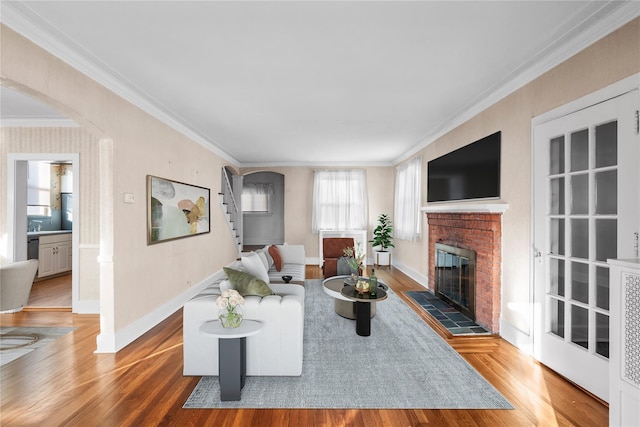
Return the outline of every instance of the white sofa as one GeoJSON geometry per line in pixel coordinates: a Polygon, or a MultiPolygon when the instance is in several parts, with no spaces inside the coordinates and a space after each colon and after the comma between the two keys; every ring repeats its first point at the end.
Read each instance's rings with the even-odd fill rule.
{"type": "MultiPolygon", "coordinates": [[[[303,245],[281,245],[288,247],[281,252],[283,263],[282,271],[271,271],[273,260],[268,257],[265,272],[275,279],[268,284],[275,294],[263,297],[253,296],[244,296],[245,302],[241,307],[245,319],[261,321],[262,329],[258,334],[246,338],[247,376],[301,376],[303,357],[304,308],[305,288],[299,284],[275,283],[276,279],[282,282],[281,275],[293,275],[293,281],[305,282],[305,254],[303,245]]],[[[218,376],[218,339],[200,333],[199,329],[203,323],[217,319],[218,311],[216,300],[220,293],[220,285],[224,277],[206,288],[184,305],[183,316],[183,345],[184,363],[183,374],[189,376],[218,376]]],[[[255,254],[243,254],[242,260],[232,263],[229,267],[254,274],[250,270],[255,267],[255,254]]]]}

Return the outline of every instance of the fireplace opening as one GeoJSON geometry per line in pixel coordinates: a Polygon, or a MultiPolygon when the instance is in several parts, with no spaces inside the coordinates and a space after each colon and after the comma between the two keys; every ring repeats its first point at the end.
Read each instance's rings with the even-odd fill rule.
{"type": "Polygon", "coordinates": [[[476,320],[475,311],[475,277],[476,255],[475,251],[455,247],[443,244],[435,243],[435,292],[438,297],[446,302],[474,321],[476,320]]]}

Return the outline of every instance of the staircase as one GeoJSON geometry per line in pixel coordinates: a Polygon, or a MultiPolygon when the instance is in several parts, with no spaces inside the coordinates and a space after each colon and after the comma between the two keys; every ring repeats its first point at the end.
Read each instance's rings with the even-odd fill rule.
{"type": "Polygon", "coordinates": [[[219,194],[220,205],[233,238],[239,255],[241,254],[243,247],[239,221],[241,218],[237,203],[236,203],[232,187],[227,171],[223,167],[222,174],[222,190],[219,194]]]}

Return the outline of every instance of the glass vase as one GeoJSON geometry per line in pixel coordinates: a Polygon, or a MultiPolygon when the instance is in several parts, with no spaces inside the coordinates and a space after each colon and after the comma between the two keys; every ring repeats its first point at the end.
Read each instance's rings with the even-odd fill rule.
{"type": "Polygon", "coordinates": [[[243,319],[243,315],[240,306],[236,306],[231,308],[232,307],[224,308],[219,310],[219,318],[223,327],[226,328],[235,328],[239,327],[243,319]]]}

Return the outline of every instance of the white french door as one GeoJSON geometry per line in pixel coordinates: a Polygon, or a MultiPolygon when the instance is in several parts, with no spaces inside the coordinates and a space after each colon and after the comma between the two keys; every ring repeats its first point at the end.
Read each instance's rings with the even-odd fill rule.
{"type": "Polygon", "coordinates": [[[604,400],[608,402],[609,312],[609,270],[607,259],[637,257],[640,220],[639,140],[637,126],[638,94],[637,90],[535,127],[533,152],[534,256],[534,300],[535,304],[534,341],[535,355],[541,362],[604,400]]]}

